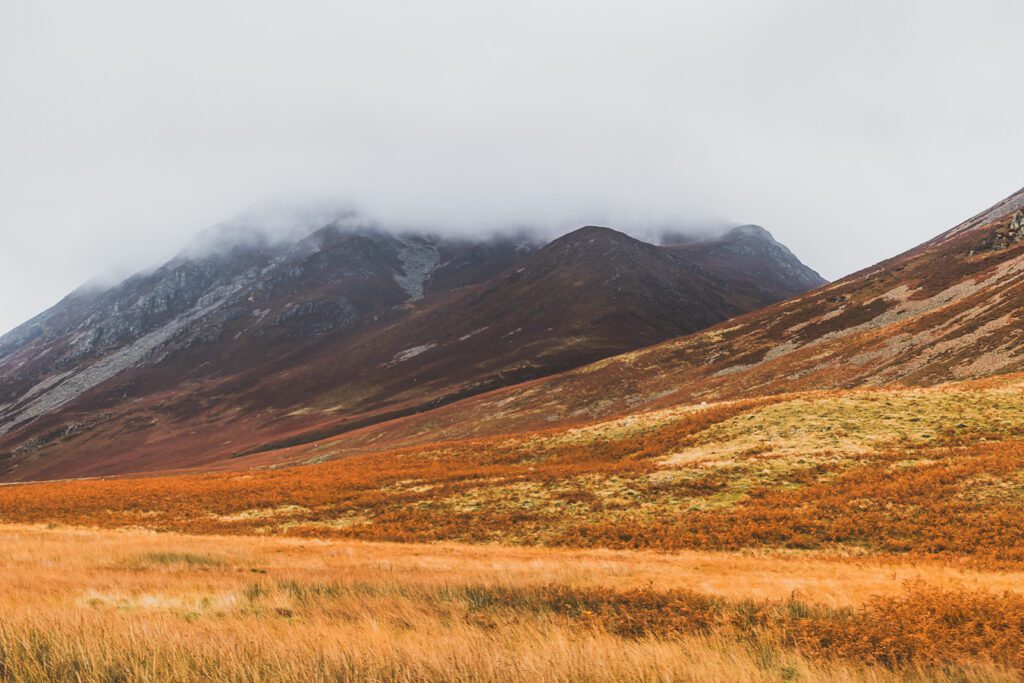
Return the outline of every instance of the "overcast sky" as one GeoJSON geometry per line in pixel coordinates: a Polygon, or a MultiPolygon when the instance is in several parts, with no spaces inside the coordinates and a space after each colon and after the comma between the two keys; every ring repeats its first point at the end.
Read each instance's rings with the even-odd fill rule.
{"type": "Polygon", "coordinates": [[[129,270],[166,258],[202,228],[265,203],[352,202],[382,222],[484,231],[511,224],[536,224],[552,229],[597,222],[637,232],[655,225],[758,222],[830,280],[871,264],[934,236],[1024,185],[1024,4],[1018,0],[719,0],[711,1],[488,0],[194,2],[0,0],[0,332],[22,322],[96,274],[129,270]]]}

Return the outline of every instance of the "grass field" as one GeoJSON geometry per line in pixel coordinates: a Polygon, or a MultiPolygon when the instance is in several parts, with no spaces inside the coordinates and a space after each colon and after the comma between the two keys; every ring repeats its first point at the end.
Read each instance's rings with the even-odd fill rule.
{"type": "Polygon", "coordinates": [[[1016,680],[1022,585],[1020,574],[954,569],[944,565],[832,560],[759,554],[623,552],[236,537],[205,537],[139,532],[10,526],[0,529],[0,674],[5,680],[268,680],[468,681],[545,680],[736,680],[775,681],[1016,680]]]}
{"type": "MultiPolygon", "coordinates": [[[[794,394],[633,414],[582,426],[419,446],[298,466],[127,479],[67,481],[0,487],[0,603],[0,680],[259,680],[502,681],[507,680],[1010,681],[1024,669],[1024,406],[1020,376],[922,389],[889,388],[794,394]]],[[[329,440],[297,455],[319,460],[334,447],[329,440]]]]}

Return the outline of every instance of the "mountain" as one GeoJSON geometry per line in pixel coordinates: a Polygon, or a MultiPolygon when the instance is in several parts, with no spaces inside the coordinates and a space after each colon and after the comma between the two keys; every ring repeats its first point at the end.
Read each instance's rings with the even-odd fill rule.
{"type": "Polygon", "coordinates": [[[353,434],[338,442],[338,448],[362,449],[425,442],[422,422],[429,420],[431,441],[546,427],[663,407],[803,391],[891,385],[926,386],[1024,371],[1024,189],[973,218],[910,251],[825,286],[695,333],[540,380],[471,399],[424,416],[353,434]]]}
{"type": "Polygon", "coordinates": [[[716,237],[663,246],[650,245],[608,228],[586,227],[544,245],[526,234],[475,240],[409,232],[391,232],[347,219],[294,240],[275,241],[233,225],[206,234],[182,254],[154,271],[139,274],[111,288],[84,287],[0,340],[0,476],[8,480],[115,474],[197,466],[312,440],[423,411],[470,396],[542,377],[703,328],[825,282],[762,229],[745,226],[716,237]]]}

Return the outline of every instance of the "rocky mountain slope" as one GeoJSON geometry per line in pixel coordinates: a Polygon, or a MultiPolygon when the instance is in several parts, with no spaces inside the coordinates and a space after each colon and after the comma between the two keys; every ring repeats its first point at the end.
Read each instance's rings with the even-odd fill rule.
{"type": "Polygon", "coordinates": [[[337,452],[422,442],[459,438],[578,423],[657,408],[799,391],[901,384],[920,386],[1024,371],[1024,195],[1024,190],[917,248],[821,288],[690,335],[614,357],[558,375],[483,396],[421,416],[348,435],[336,444],[337,452]]]}
{"type": "Polygon", "coordinates": [[[699,329],[824,283],[765,231],[744,227],[714,239],[658,248],[606,228],[586,227],[544,246],[525,235],[472,240],[393,232],[349,222],[328,225],[301,239],[277,243],[242,230],[216,232],[154,272],[139,274],[112,288],[84,288],[0,340],[0,475],[7,479],[97,475],[193,466],[313,439],[437,407],[451,401],[564,370],[699,329]]]}

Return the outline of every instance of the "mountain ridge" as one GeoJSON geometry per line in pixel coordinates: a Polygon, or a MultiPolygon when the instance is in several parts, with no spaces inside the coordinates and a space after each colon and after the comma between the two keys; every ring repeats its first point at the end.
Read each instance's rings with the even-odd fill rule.
{"type": "Polygon", "coordinates": [[[430,422],[430,439],[438,441],[563,425],[664,407],[804,391],[901,384],[922,386],[1024,371],[1024,206],[1024,189],[965,222],[908,251],[815,290],[739,316],[699,332],[626,353],[530,383],[479,396],[422,417],[340,438],[337,447],[359,450],[422,443],[422,423],[430,422]]]}
{"type": "Polygon", "coordinates": [[[376,227],[327,225],[285,246],[256,239],[198,257],[186,254],[102,292],[78,293],[0,339],[0,451],[8,454],[2,471],[92,474],[201,464],[278,443],[307,440],[430,408],[510,384],[530,380],[711,325],[736,314],[784,298],[818,277],[788,252],[770,257],[788,259],[758,291],[752,291],[742,265],[730,272],[718,263],[699,263],[699,255],[721,242],[696,242],[682,250],[648,244],[608,228],[584,227],[544,245],[517,236],[470,240],[411,233],[390,233],[376,227]]]}

